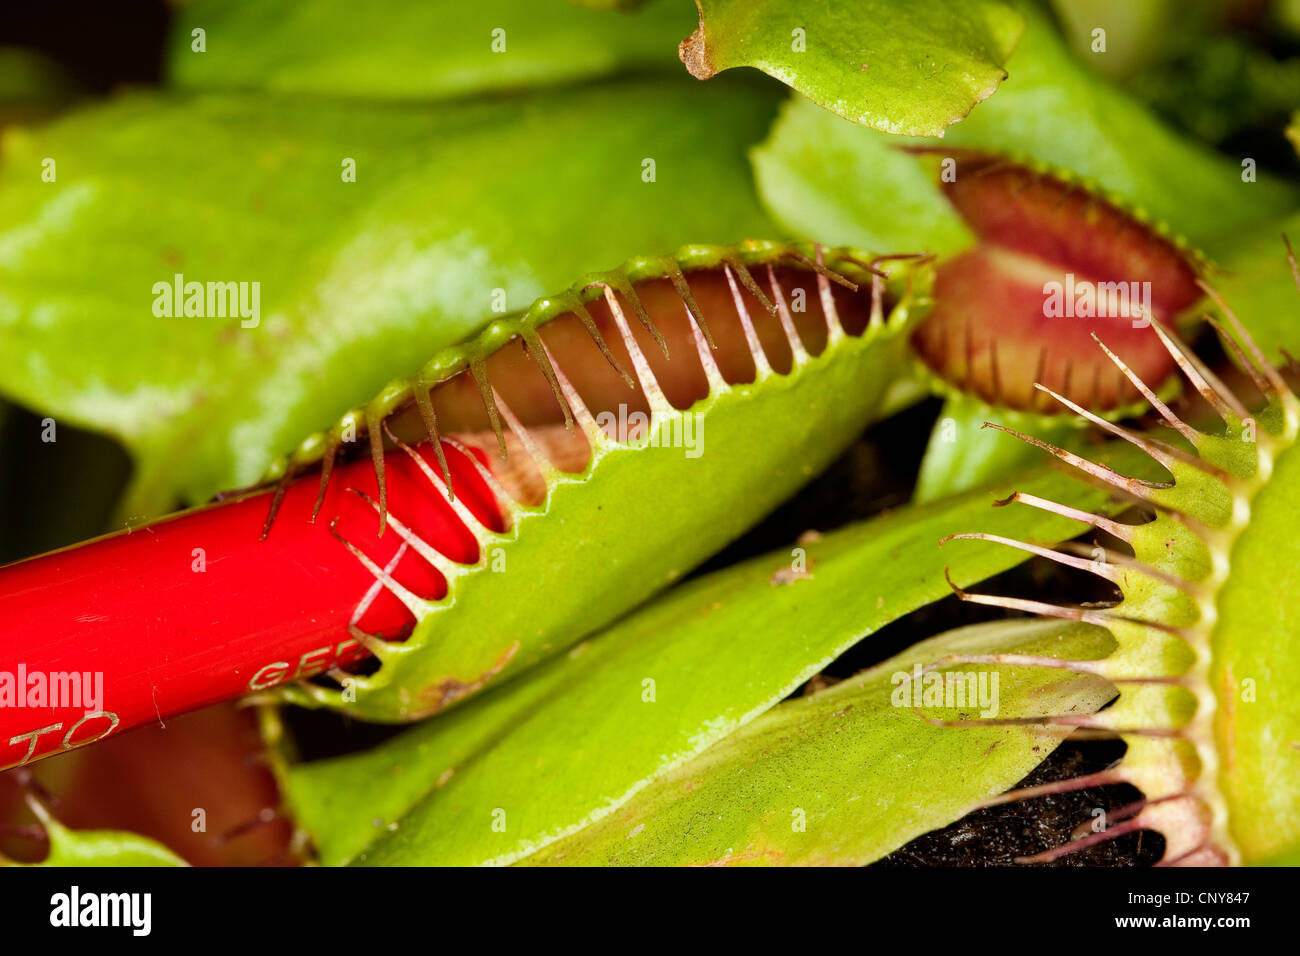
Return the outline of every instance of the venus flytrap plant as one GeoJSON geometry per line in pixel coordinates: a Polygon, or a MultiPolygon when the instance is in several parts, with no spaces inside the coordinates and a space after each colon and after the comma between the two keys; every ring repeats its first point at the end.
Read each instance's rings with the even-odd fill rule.
{"type": "MultiPolygon", "coordinates": [[[[767,126],[772,97],[719,79],[688,96],[679,82],[617,75],[662,68],[683,10],[663,0],[630,31],[586,10],[545,17],[518,0],[479,4],[430,69],[422,39],[464,11],[450,2],[343,13],[333,0],[312,0],[277,18],[259,3],[193,4],[182,15],[169,73],[196,97],[138,96],[86,110],[44,131],[7,133],[0,172],[0,347],[48,346],[0,369],[5,394],[121,436],[141,467],[127,508],[152,512],[252,479],[267,459],[410,363],[393,355],[437,356],[280,459],[256,494],[151,529],[168,576],[184,571],[191,680],[173,682],[155,658],[123,656],[113,682],[133,700],[107,731],[243,690],[386,722],[435,717],[381,746],[336,760],[276,764],[290,802],[327,863],[869,862],[976,806],[1124,780],[1145,794],[1104,833],[1039,855],[1043,861],[1141,827],[1165,833],[1167,862],[1283,860],[1296,852],[1294,779],[1295,710],[1281,696],[1298,671],[1285,639],[1290,582],[1263,579],[1293,535],[1286,507],[1297,404],[1271,366],[1295,343],[1248,235],[1300,202],[1298,190],[1182,140],[1070,57],[1037,4],[874,1],[845,19],[815,4],[698,1],[699,27],[679,52],[696,77],[751,64],[799,90],[751,161],[764,206],[792,232],[846,249],[771,243],[685,247],[673,256],[633,260],[489,326],[489,319],[609,258],[691,240],[780,234],[754,200],[741,156],[767,126]],[[775,554],[690,582],[618,619],[740,533],[833,459],[865,425],[928,389],[946,397],[911,509],[775,554]],[[857,640],[945,594],[944,561],[962,599],[1068,619],[997,622],[942,634],[828,691],[778,702],[857,640]],[[237,266],[266,285],[265,326],[257,335],[139,324],[131,296],[152,286],[160,263],[189,277],[237,266]],[[1265,351],[1236,329],[1268,408],[1253,417],[1173,336],[1216,272],[1203,249],[1234,271],[1223,286],[1265,351]],[[971,584],[1033,555],[1092,572],[1122,590],[1117,608],[1068,608],[970,593],[971,584]],[[1123,503],[1052,473],[1019,479],[982,533],[965,534],[989,493],[953,494],[1009,475],[1042,447],[1157,511],[1147,524],[1119,524],[1123,503]],[[1116,769],[1035,790],[1003,793],[1070,733],[1121,736],[1129,751],[1116,769]],[[955,669],[1001,679],[996,708],[893,706],[891,674],[915,665],[918,685],[955,669]],[[1227,437],[1196,432],[1171,411],[1178,368],[1225,418],[1227,437]],[[1118,309],[1114,290],[1093,296],[1088,314],[1051,312],[1048,284],[1151,283],[1118,309]],[[1175,448],[1110,424],[1151,403],[1175,429],[1175,448]],[[1046,546],[1091,525],[1128,543],[1135,556],[1046,546]],[[1140,455],[1083,449],[1098,430],[1126,439],[1172,473],[1172,483],[1147,478],[1140,455]],[[92,312],[114,362],[84,368],[61,342],[86,338],[92,312]],[[930,259],[879,260],[846,248],[930,250],[938,258],[932,322],[914,328],[930,299],[930,259]],[[203,659],[202,622],[214,607],[245,639],[203,659]],[[93,247],[102,275],[59,277],[59,250],[93,247]],[[219,604],[252,578],[280,597],[227,614],[219,604]],[[55,190],[23,178],[50,152],[73,158],[55,190]],[[169,130],[155,183],[139,159],[169,130]],[[186,202],[187,189],[224,196],[228,209],[186,202]],[[193,558],[187,536],[199,529],[220,543],[193,558]],[[350,33],[318,28],[349,16],[350,33]]],[[[101,725],[16,736],[25,760],[94,739],[101,725]]],[[[53,600],[33,621],[43,633],[65,630],[53,600]]],[[[106,861],[131,841],[92,835],[106,861]]],[[[6,570],[37,594],[49,575],[6,570]]]]}
{"type": "Polygon", "coordinates": [[[416,377],[397,380],[326,433],[311,436],[267,475],[275,489],[7,568],[0,587],[42,599],[3,603],[4,633],[51,635],[23,667],[40,675],[75,657],[109,689],[92,713],[77,712],[80,701],[37,701],[3,711],[10,764],[24,764],[202,704],[271,688],[298,703],[330,704],[371,720],[404,721],[424,718],[478,690],[506,669],[512,675],[568,646],[682,575],[740,533],[821,469],[875,416],[892,380],[912,324],[926,305],[929,272],[923,259],[749,241],[736,247],[694,246],[595,275],[431,359],[416,377]],[[140,615],[160,587],[190,594],[184,614],[158,618],[172,654],[136,650],[140,615]],[[629,406],[641,417],[634,434],[620,434],[599,421],[629,406]],[[79,647],[92,620],[98,654],[88,661],[79,647]],[[656,501],[659,517],[647,527],[639,502],[656,501]],[[378,659],[378,671],[353,673],[366,652],[378,659]],[[125,568],[122,578],[104,578],[106,565],[125,568]],[[307,683],[328,673],[335,687],[307,683]],[[369,454],[370,466],[345,459],[369,454]]]}
{"type": "MultiPolygon", "coordinates": [[[[428,354],[481,324],[500,292],[512,303],[606,258],[621,223],[629,229],[623,249],[666,248],[695,234],[721,239],[768,232],[740,163],[723,161],[729,146],[756,140],[766,122],[769,98],[751,88],[743,96],[705,95],[721,107],[712,117],[695,90],[690,97],[694,131],[669,104],[673,83],[640,83],[645,100],[588,88],[522,102],[453,104],[431,111],[329,102],[255,96],[127,97],[40,131],[17,131],[5,142],[2,332],[6,349],[23,350],[53,324],[69,342],[87,340],[76,295],[51,303],[44,280],[29,285],[34,265],[63,262],[58,250],[93,247],[103,270],[95,333],[115,360],[109,372],[79,368],[74,347],[53,347],[39,373],[19,362],[0,372],[5,390],[74,423],[110,430],[133,451],[138,468],[125,514],[158,513],[180,497],[200,501],[219,488],[250,480],[268,452],[320,421],[312,410],[373,388],[392,367],[392,354],[428,354]],[[266,325],[245,338],[217,323],[139,326],[132,289],[155,286],[161,264],[166,277],[182,268],[191,279],[256,277],[266,288],[266,325]],[[53,152],[72,162],[58,189],[29,189],[28,160],[53,152]],[[579,238],[591,210],[583,199],[593,178],[603,183],[601,230],[587,232],[603,252],[588,257],[579,238]],[[483,173],[500,157],[528,150],[530,175],[515,188],[483,173]],[[639,171],[648,152],[655,158],[664,185],[616,189],[617,169],[639,171]],[[432,272],[474,277],[475,287],[434,288],[434,303],[423,280],[432,272]],[[223,203],[187,204],[184,199],[205,174],[223,203]],[[581,170],[569,162],[576,141],[585,142],[581,170]],[[322,182],[335,182],[334,201],[321,202],[322,182]],[[154,206],[149,198],[165,193],[181,200],[154,206]],[[477,195],[466,186],[475,178],[489,180],[477,195]],[[139,196],[147,212],[120,200],[139,196]],[[315,211],[326,211],[327,220],[308,225],[315,211]],[[611,160],[602,173],[597,152],[611,160]]],[[[611,75],[650,60],[651,33],[626,35],[578,15],[547,22],[549,46],[536,58],[535,14],[529,4],[492,4],[513,16],[501,39],[525,66],[466,35],[452,90],[422,67],[403,73],[382,57],[383,91],[400,99],[572,81],[576,75],[611,75]],[[581,59],[562,53],[566,43],[584,49],[581,59]]],[[[269,34],[263,7],[246,4],[259,23],[241,34],[239,5],[191,9],[205,20],[198,54],[193,23],[180,24],[172,72],[192,88],[232,85],[202,75],[269,34]]],[[[247,76],[234,85],[311,88],[313,75],[345,88],[327,92],[366,93],[366,53],[349,69],[281,71],[276,81],[247,76]]],[[[244,648],[254,683],[274,682],[347,662],[338,645],[297,664],[254,657],[256,640],[244,648]]],[[[357,467],[340,466],[336,474],[380,502],[384,492],[357,467]]],[[[186,548],[174,566],[207,575],[221,566],[186,548]]],[[[475,475],[471,459],[450,448],[445,455],[472,472],[457,482],[463,499],[471,501],[475,475]]],[[[403,456],[387,469],[390,484],[417,464],[403,456]]],[[[419,31],[399,29],[389,33],[405,51],[419,31]]],[[[335,576],[370,571],[349,556],[335,576]]],[[[304,491],[290,490],[283,508],[303,508],[304,491]]],[[[315,611],[348,593],[316,594],[315,611]]],[[[242,508],[241,539],[258,501],[242,508]]],[[[152,692],[136,717],[160,710],[152,692]]],[[[330,54],[328,43],[308,43],[305,52],[330,54]]],[[[284,513],[267,545],[284,539],[284,513]]],[[[389,29],[388,17],[352,24],[389,29]]],[[[59,287],[82,288],[83,276],[59,287]]]]}
{"type": "Polygon", "coordinates": [[[1107,198],[1066,172],[1039,165],[1031,167],[988,153],[925,151],[944,196],[974,234],[977,244],[946,259],[938,269],[934,317],[913,335],[922,378],[947,399],[922,466],[916,494],[921,501],[977,484],[1026,464],[1033,449],[995,430],[981,429],[989,419],[1068,447],[1077,447],[1083,431],[1032,385],[1037,381],[1054,388],[1110,419],[1138,411],[1142,400],[1137,390],[1094,348],[1090,336],[1102,333],[1132,367],[1164,394],[1177,386],[1172,359],[1143,329],[1156,321],[1170,326],[1203,296],[1198,277],[1209,268],[1204,256],[1118,198],[1107,198]]]}
{"type": "Polygon", "coordinates": [[[971,239],[956,211],[938,195],[940,182],[908,152],[917,147],[955,157],[960,150],[991,154],[1023,166],[1062,174],[1102,198],[1144,213],[1142,218],[1199,247],[1215,235],[1262,225],[1300,204],[1296,185],[1266,173],[1244,182],[1240,164],[1173,131],[1142,105],[1073,58],[1039,4],[1019,4],[1026,28],[1007,62],[1009,77],[997,92],[939,138],[889,136],[843,120],[798,95],[787,101],[768,138],[750,155],[760,196],[778,221],[798,234],[811,233],[823,241],[878,248],[898,246],[903,235],[906,248],[926,248],[942,257],[967,247],[971,239]]]}
{"type": "Polygon", "coordinates": [[[1111,485],[1155,511],[1153,519],[1127,526],[1036,497],[1015,495],[1009,501],[1084,519],[1131,547],[1133,558],[1109,554],[1100,562],[985,533],[957,535],[1016,547],[1106,578],[1120,590],[1121,600],[1104,610],[1055,606],[1032,600],[957,592],[963,600],[1102,625],[1115,637],[1116,650],[1099,661],[1064,661],[1012,655],[947,658],[1067,669],[1108,679],[1121,689],[1116,704],[1095,716],[1059,715],[1055,722],[1121,738],[1129,749],[1119,765],[1098,774],[1007,795],[1002,801],[1112,782],[1132,782],[1144,795],[1121,823],[1031,859],[1045,861],[1136,829],[1158,829],[1166,838],[1165,862],[1178,864],[1294,862],[1300,849],[1300,802],[1293,789],[1300,778],[1300,711],[1289,698],[1300,671],[1290,618],[1298,589],[1293,585],[1295,440],[1300,430],[1300,401],[1225,304],[1222,306],[1242,347],[1222,328],[1219,335],[1246,369],[1266,404],[1253,414],[1189,349],[1156,324],[1151,328],[1187,379],[1224,423],[1222,434],[1195,429],[1180,418],[1103,344],[1102,349],[1153,405],[1182,442],[1176,447],[1113,424],[1044,388],[1067,408],[1143,450],[1170,473],[1170,481],[1141,480],[1022,435],[1094,479],[1111,485]]]}
{"type": "Polygon", "coordinates": [[[1246,326],[1264,332],[1278,314],[1281,274],[1271,274],[1267,299],[1247,277],[1275,258],[1262,255],[1252,235],[1278,231],[1264,225],[1300,202],[1294,186],[1269,176],[1245,177],[1239,164],[1173,132],[1141,105],[1072,58],[1046,14],[1034,4],[1022,4],[1025,31],[1007,62],[1010,80],[941,138],[895,138],[841,120],[798,96],[785,106],[770,136],[751,156],[760,195],[776,219],[797,233],[812,232],[824,241],[886,246],[900,242],[938,254],[937,312],[949,318],[923,327],[917,336],[922,378],[950,399],[933,436],[919,491],[924,499],[973,486],[1027,464],[1025,446],[977,426],[991,418],[1069,446],[1071,421],[1031,389],[1034,363],[1048,358],[1041,380],[1114,418],[1132,410],[1138,395],[1097,359],[1085,336],[1095,329],[1159,391],[1173,368],[1166,356],[1120,317],[1048,321],[1046,283],[1150,282],[1155,301],[1152,318],[1174,319],[1201,298],[1191,281],[1206,273],[1233,285],[1246,326]],[[1019,369],[1011,395],[994,364],[1019,369]],[[1227,277],[1214,274],[1214,260],[1223,260],[1227,277]],[[1020,331],[999,336],[1007,322],[1020,331]]]}
{"type": "Polygon", "coordinates": [[[1092,345],[1090,336],[1100,331],[1142,379],[1163,386],[1175,365],[1145,330],[1153,321],[1168,325],[1202,297],[1196,277],[1205,268],[1203,259],[1161,225],[1143,221],[1138,212],[1108,200],[1067,175],[1047,168],[1031,168],[994,155],[956,152],[936,175],[945,196],[980,240],[974,248],[946,260],[936,280],[937,307],[932,318],[913,337],[921,361],[954,393],[977,397],[994,406],[1045,414],[1056,410],[1031,384],[1037,381],[1094,410],[1113,413],[1140,402],[1140,393],[1092,345]]]}
{"type": "MultiPolygon", "coordinates": [[[[685,572],[752,523],[828,462],[873,416],[887,390],[915,305],[924,305],[923,276],[903,256],[886,309],[881,257],[753,242],[737,248],[689,247],[668,258],[637,260],[621,270],[587,277],[565,295],[543,300],[518,321],[493,324],[477,342],[434,358],[418,379],[396,381],[373,403],[347,420],[365,419],[378,471],[380,527],[387,516],[379,440],[381,422],[389,416],[419,417],[436,448],[448,414],[436,412],[440,392],[478,391],[480,421],[496,433],[492,473],[506,476],[507,428],[528,475],[508,474],[517,487],[498,491],[506,528],[471,528],[479,542],[478,562],[455,566],[430,554],[430,546],[393,515],[393,529],[448,580],[445,592],[432,601],[418,597],[358,552],[381,585],[399,597],[415,617],[414,630],[401,644],[363,639],[382,665],[376,674],[351,678],[349,698],[328,689],[289,691],[296,701],[336,704],[368,719],[409,720],[430,715],[509,666],[514,673],[574,642],[685,572]],[[590,335],[645,414],[643,441],[617,442],[597,423],[602,388],[589,380],[575,386],[569,370],[599,368],[602,360],[587,341],[587,356],[557,354],[564,324],[590,335]],[[539,369],[532,375],[552,390],[551,437],[543,428],[524,426],[502,394],[528,390],[521,373],[498,389],[492,385],[490,356],[513,342],[523,345],[539,369]],[[642,514],[624,504],[652,495],[660,517],[648,532],[642,514]],[[731,308],[700,309],[690,282],[708,288],[731,308]],[[694,457],[676,444],[693,431],[710,449],[694,457]],[[691,384],[661,382],[656,364],[669,374],[695,374],[691,384]],[[787,300],[796,295],[811,305],[805,313],[792,313],[787,300]],[[498,596],[518,581],[521,599],[502,602],[498,596]],[[596,320],[584,301],[599,297],[605,306],[596,320]],[[642,303],[647,285],[655,292],[653,313],[642,303]],[[766,314],[761,335],[754,322],[756,307],[766,314]],[[422,403],[431,380],[444,382],[422,403]],[[665,363],[650,361],[657,342],[665,363]],[[494,561],[504,564],[505,574],[490,574],[494,561]],[[571,587],[574,574],[584,578],[583,589],[571,587]],[[708,501],[733,503],[725,509],[708,507],[708,501]],[[633,335],[634,315],[645,334],[633,335]],[[588,451],[573,456],[575,440],[588,451]]],[[[309,439],[292,463],[335,455],[341,425],[326,440],[309,439]]],[[[426,465],[430,485],[454,494],[426,465]]]]}
{"type": "MultiPolygon", "coordinates": [[[[1134,555],[1069,547],[1057,550],[992,530],[943,535],[950,583],[962,600],[1040,615],[1042,620],[993,622],[928,640],[850,681],[714,732],[622,792],[635,777],[620,765],[605,774],[616,802],[604,806],[594,794],[559,816],[547,782],[513,781],[507,767],[560,758],[546,749],[558,727],[547,707],[576,708],[572,719],[593,732],[561,737],[600,767],[636,725],[633,674],[653,671],[666,689],[673,673],[700,674],[689,654],[716,661],[733,678],[741,666],[707,641],[730,639],[729,617],[753,620],[757,601],[788,645],[791,632],[835,636],[832,620],[848,626],[856,641],[871,596],[848,602],[846,580],[878,582],[889,617],[902,610],[883,568],[938,573],[938,560],[899,550],[891,535],[910,532],[927,547],[927,531],[988,500],[979,494],[893,515],[809,544],[812,572],[777,585],[768,573],[776,555],[694,582],[595,639],[579,658],[558,663],[481,701],[455,724],[431,725],[367,754],[290,770],[289,785],[302,818],[338,861],[380,864],[439,860],[576,864],[678,864],[865,863],[974,808],[1115,783],[1133,784],[1143,796],[1110,816],[1107,827],[1022,861],[1047,862],[1141,828],[1159,830],[1165,838],[1164,862],[1180,864],[1285,862],[1297,847],[1294,751],[1300,723],[1285,697],[1300,668],[1288,636],[1290,454],[1300,423],[1300,402],[1229,313],[1245,349],[1236,353],[1267,402],[1255,416],[1188,349],[1156,323],[1147,330],[1227,426],[1222,436],[1192,429],[1104,344],[1101,351],[1188,444],[1177,447],[1113,424],[1053,391],[1039,388],[1139,453],[1108,452],[1097,464],[1053,446],[1050,451],[1112,492],[1097,512],[1019,479],[995,516],[1051,517],[1074,529],[1090,526],[1127,544],[1134,555]],[[985,596],[965,590],[973,549],[959,538],[993,542],[1101,576],[1121,589],[1115,606],[1060,607],[1033,600],[985,596]],[[983,798],[975,794],[1002,774],[1025,771],[1070,734],[1121,738],[1129,749],[1119,765],[1082,777],[983,798]],[[893,708],[898,672],[919,675],[993,669],[1003,690],[996,714],[969,703],[955,714],[923,700],[893,708]],[[360,822],[376,777],[401,781],[371,839],[360,822]],[[467,836],[490,804],[522,827],[467,836]],[[1154,519],[1130,525],[1113,517],[1136,498],[1155,510],[1154,519]],[[503,739],[492,729],[525,712],[537,715],[503,739]],[[1171,473],[1171,482],[1148,479],[1140,455],[1171,473]],[[651,635],[660,635],[676,653],[657,657],[651,635]],[[904,799],[923,780],[925,800],[904,799]],[[703,621],[687,607],[712,607],[703,621]],[[1262,601],[1260,575],[1272,580],[1262,601]]],[[[811,644],[786,662],[770,657],[762,666],[796,683],[825,650],[811,644]]],[[[653,753],[662,753],[661,734],[679,723],[644,734],[653,753]]]]}

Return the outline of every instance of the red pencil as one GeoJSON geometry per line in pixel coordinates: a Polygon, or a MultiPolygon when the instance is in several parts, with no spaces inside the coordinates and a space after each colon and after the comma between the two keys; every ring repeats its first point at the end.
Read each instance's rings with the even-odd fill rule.
{"type": "MultiPolygon", "coordinates": [[[[261,539],[270,504],[269,491],[202,508],[0,569],[0,759],[0,769],[24,764],[201,706],[347,667],[367,655],[354,630],[401,640],[414,622],[408,610],[347,547],[352,544],[414,593],[431,600],[445,595],[444,577],[392,532],[379,535],[377,479],[369,458],[340,465],[333,473],[318,519],[312,520],[319,482],[307,478],[289,486],[265,541],[261,539]]],[[[474,562],[479,547],[441,492],[408,454],[396,450],[385,457],[387,496],[413,531],[453,561],[474,562]]],[[[492,492],[458,446],[443,442],[456,498],[486,525],[501,529],[501,518],[492,492]]],[[[437,473],[439,466],[427,442],[417,451],[437,473]]]]}

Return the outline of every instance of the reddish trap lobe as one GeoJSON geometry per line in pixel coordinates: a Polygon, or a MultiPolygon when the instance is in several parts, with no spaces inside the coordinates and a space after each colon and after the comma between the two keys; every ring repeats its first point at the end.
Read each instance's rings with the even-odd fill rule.
{"type": "MultiPolygon", "coordinates": [[[[367,655],[348,627],[392,639],[405,638],[414,623],[412,615],[338,539],[348,540],[415,594],[432,600],[446,595],[446,580],[390,528],[381,538],[375,508],[355,491],[379,498],[373,465],[364,459],[338,465],[317,520],[310,521],[319,482],[305,479],[289,486],[268,537],[259,541],[268,513],[268,492],[193,510],[154,524],[0,569],[0,733],[0,767],[17,765],[204,705],[347,666],[367,655]],[[32,674],[47,685],[55,674],[81,674],[82,693],[76,701],[66,683],[59,701],[48,688],[45,702],[33,696],[32,674]],[[5,699],[6,673],[16,700],[5,699]]],[[[477,561],[478,543],[412,460],[400,450],[386,455],[387,495],[411,530],[453,561],[477,561]]],[[[457,496],[485,526],[503,529],[493,495],[472,463],[455,446],[443,445],[457,496]]],[[[418,451],[436,472],[438,464],[427,443],[418,451]]]]}
{"type": "Polygon", "coordinates": [[[1163,382],[1173,371],[1172,359],[1142,320],[1144,306],[1154,320],[1166,324],[1201,298],[1196,271],[1183,251],[1126,212],[1077,185],[987,156],[969,155],[957,159],[955,181],[943,183],[945,195],[978,236],[977,246],[942,263],[936,275],[934,309],[913,338],[920,355],[938,375],[985,400],[1019,409],[1059,410],[1049,397],[1033,389],[1035,381],[1086,407],[1103,411],[1139,399],[1138,393],[1091,339],[1095,333],[1146,382],[1163,382]]]}

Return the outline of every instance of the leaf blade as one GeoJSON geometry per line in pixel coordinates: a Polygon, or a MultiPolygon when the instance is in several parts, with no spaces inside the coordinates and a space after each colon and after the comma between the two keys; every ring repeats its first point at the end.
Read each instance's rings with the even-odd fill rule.
{"type": "Polygon", "coordinates": [[[633,15],[616,16],[563,3],[540,4],[532,0],[486,0],[468,5],[455,0],[429,0],[416,4],[385,0],[360,5],[343,0],[309,0],[305,2],[260,2],[256,0],[206,0],[185,5],[178,13],[168,55],[168,79],[175,88],[189,90],[256,90],[395,100],[440,100],[498,91],[572,83],[638,70],[668,71],[677,66],[672,51],[683,29],[690,29],[691,15],[676,4],[658,4],[633,15]],[[202,31],[203,51],[195,51],[197,29],[202,31]]]}
{"type": "Polygon", "coordinates": [[[1021,31],[1020,15],[1002,2],[929,0],[900,3],[890,0],[809,6],[781,0],[696,0],[701,25],[681,46],[680,55],[691,74],[702,80],[738,66],[753,66],[783,82],[844,119],[891,134],[942,136],[946,128],[964,117],[973,106],[991,95],[1005,76],[1004,64],[1021,31]]]}
{"type": "Polygon", "coordinates": [[[900,238],[944,256],[970,245],[963,222],[938,193],[938,184],[920,169],[919,160],[899,153],[900,146],[916,145],[939,150],[965,148],[1009,156],[1019,162],[1040,163],[1078,177],[1085,186],[1116,197],[1196,243],[1243,225],[1261,223],[1300,203],[1300,195],[1292,184],[1262,174],[1256,182],[1243,182],[1239,166],[1171,130],[1143,106],[1074,60],[1046,17],[1029,4],[1024,9],[1026,30],[1007,65],[1009,77],[999,91],[941,139],[898,140],[842,122],[799,97],[787,104],[767,140],[751,153],[760,194],[776,218],[799,234],[810,232],[824,241],[889,248],[900,238]],[[904,206],[894,206],[893,196],[907,197],[904,206]]]}
{"type": "Polygon", "coordinates": [[[953,546],[941,552],[936,539],[966,523],[1013,536],[1048,539],[1077,533],[1077,523],[1030,509],[989,509],[992,498],[1016,488],[1090,507],[1103,507],[1105,495],[1056,472],[1036,472],[1015,483],[855,525],[806,546],[811,577],[773,584],[775,572],[790,570],[790,555],[778,552],[688,583],[560,658],[540,665],[516,680],[361,755],[294,767],[286,783],[299,820],[316,838],[327,864],[366,856],[365,863],[429,862],[474,863],[514,861],[619,806],[649,781],[697,755],[780,700],[843,650],[885,623],[948,594],[944,567],[962,587],[1019,563],[1022,554],[1005,549],[953,546]],[[641,702],[647,676],[663,687],[672,707],[641,702]],[[506,833],[491,830],[492,810],[506,810],[506,833]]]}
{"type": "Polygon", "coordinates": [[[74,424],[111,433],[135,453],[138,469],[127,514],[151,514],[258,480],[271,459],[437,352],[492,318],[499,289],[513,310],[617,259],[706,239],[727,242],[772,231],[750,184],[742,150],[762,135],[774,106],[770,97],[737,87],[702,96],[690,82],[629,82],[590,89],[424,108],[261,97],[136,95],[84,111],[39,131],[9,130],[0,176],[0,347],[12,360],[0,367],[0,393],[74,424]],[[158,289],[179,275],[193,282],[259,282],[261,316],[246,329],[240,317],[156,316],[158,289]],[[59,156],[58,182],[44,183],[30,173],[44,156],[59,156]],[[356,159],[357,182],[341,180],[341,160],[356,159]],[[647,152],[658,160],[656,181],[641,178],[647,152]],[[523,173],[514,161],[519,154],[531,157],[523,173]]]}
{"type": "MultiPolygon", "coordinates": [[[[971,626],[931,638],[872,669],[813,696],[781,704],[698,758],[658,780],[618,811],[577,836],[554,843],[526,862],[539,865],[863,865],[886,855],[915,837],[961,818],[981,800],[1003,792],[1028,773],[1070,732],[1069,728],[1034,730],[1019,726],[941,727],[921,721],[914,709],[890,702],[903,677],[952,653],[1021,653],[1071,657],[1103,657],[1110,636],[1099,627],[1040,620],[1011,620],[971,626]],[[924,800],[914,797],[917,781],[924,781],[924,800]]],[[[1114,688],[1103,680],[1054,671],[1013,668],[985,681],[1001,717],[1033,717],[1063,713],[1091,713],[1114,696],[1114,688]]],[[[973,719],[982,703],[961,708],[925,707],[926,715],[946,720],[973,719]]]]}

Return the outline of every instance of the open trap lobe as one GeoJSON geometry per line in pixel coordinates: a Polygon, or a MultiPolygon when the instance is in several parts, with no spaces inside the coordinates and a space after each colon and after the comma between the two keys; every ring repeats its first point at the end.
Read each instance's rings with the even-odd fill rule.
{"type": "MultiPolygon", "coordinates": [[[[683,412],[721,386],[752,383],[762,374],[788,375],[800,361],[823,353],[834,336],[860,336],[883,310],[885,293],[862,263],[860,285],[801,256],[796,264],[771,262],[748,269],[737,261],[622,285],[593,283],[591,301],[539,324],[534,338],[520,334],[432,386],[413,385],[411,395],[380,420],[370,417],[351,442],[331,440],[323,460],[319,511],[375,579],[352,620],[354,637],[374,651],[369,636],[403,640],[417,623],[412,598],[436,602],[447,594],[448,561],[462,567],[493,562],[480,531],[507,532],[514,507],[542,507],[552,474],[582,475],[592,463],[592,423],[609,441],[625,443],[646,437],[656,403],[683,412]]],[[[289,484],[275,522],[306,519],[308,479],[289,484]]],[[[703,426],[697,426],[694,437],[703,444],[703,426]]]]}

